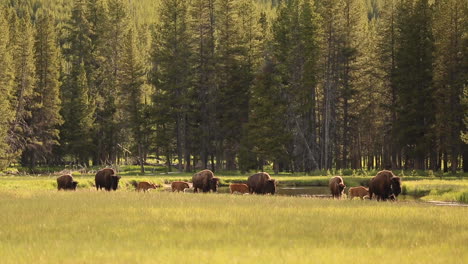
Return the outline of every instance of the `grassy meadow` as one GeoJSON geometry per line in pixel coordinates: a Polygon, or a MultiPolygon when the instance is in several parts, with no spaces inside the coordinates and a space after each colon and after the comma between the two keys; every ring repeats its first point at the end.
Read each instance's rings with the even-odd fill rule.
{"type": "Polygon", "coordinates": [[[329,263],[347,262],[365,263],[468,263],[468,251],[465,246],[468,239],[468,207],[442,207],[421,203],[379,203],[372,201],[315,199],[294,197],[156,192],[140,193],[121,190],[109,193],[84,190],[73,192],[63,192],[39,190],[2,190],[0,194],[0,207],[2,214],[0,218],[0,254],[2,263],[329,263]]]}

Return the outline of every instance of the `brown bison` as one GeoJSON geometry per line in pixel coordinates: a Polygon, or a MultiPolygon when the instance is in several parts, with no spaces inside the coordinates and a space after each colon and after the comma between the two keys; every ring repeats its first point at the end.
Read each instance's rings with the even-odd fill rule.
{"type": "Polygon", "coordinates": [[[63,175],[57,178],[57,184],[58,190],[62,190],[60,189],[67,190],[76,190],[76,189],[78,182],[74,181],[72,176],[68,174],[67,175],[63,175]]]}
{"type": "Polygon", "coordinates": [[[238,192],[242,194],[247,193],[249,192],[249,188],[247,184],[230,184],[229,189],[230,187],[230,193],[238,192]]]}
{"type": "Polygon", "coordinates": [[[343,180],[341,176],[336,176],[332,178],[331,178],[329,182],[329,185],[331,193],[334,199],[335,198],[340,199],[344,192],[344,190],[346,187],[343,180]]]}
{"type": "Polygon", "coordinates": [[[204,193],[210,191],[217,192],[218,187],[219,183],[219,178],[216,178],[211,170],[203,170],[193,175],[192,179],[194,191],[196,194],[200,188],[204,193]]]}
{"type": "Polygon", "coordinates": [[[263,194],[267,194],[269,193],[274,195],[276,191],[276,184],[277,184],[275,180],[271,178],[269,174],[265,172],[260,172],[250,176],[248,179],[247,184],[249,188],[249,193],[263,194]]]}
{"type": "Polygon", "coordinates": [[[107,191],[115,190],[118,188],[118,184],[121,177],[121,176],[116,175],[116,173],[114,169],[110,168],[105,168],[100,170],[96,173],[95,180],[96,189],[99,190],[103,188],[107,191]]]}
{"type": "Polygon", "coordinates": [[[396,200],[397,196],[401,193],[401,181],[400,177],[394,175],[391,171],[384,170],[377,173],[377,175],[370,180],[369,189],[369,196],[371,200],[374,194],[378,201],[383,200],[384,201],[388,199],[392,200],[396,200]]]}
{"type": "Polygon", "coordinates": [[[150,182],[142,181],[144,182],[139,182],[136,188],[137,191],[139,191],[143,190],[145,192],[149,189],[156,189],[158,186],[153,183],[148,183],[150,182]]]}
{"type": "Polygon", "coordinates": [[[348,195],[350,199],[353,199],[355,197],[359,197],[362,199],[369,194],[368,188],[362,187],[364,186],[360,186],[358,187],[353,187],[349,188],[348,195]]]}
{"type": "Polygon", "coordinates": [[[186,188],[187,189],[190,188],[189,184],[187,182],[179,181],[175,181],[171,183],[172,192],[176,192],[174,191],[180,192],[180,191],[184,192],[186,188]]]}

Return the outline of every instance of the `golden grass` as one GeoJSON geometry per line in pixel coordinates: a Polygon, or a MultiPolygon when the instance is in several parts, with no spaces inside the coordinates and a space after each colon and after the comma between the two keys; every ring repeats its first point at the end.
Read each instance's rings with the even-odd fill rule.
{"type": "Polygon", "coordinates": [[[343,262],[360,263],[468,263],[468,251],[465,246],[468,239],[468,208],[439,207],[418,203],[379,203],[372,201],[323,200],[317,199],[288,197],[215,194],[198,194],[159,192],[141,193],[120,190],[116,192],[98,192],[90,189],[73,192],[42,191],[36,190],[0,191],[0,254],[2,263],[339,263],[343,262]]]}

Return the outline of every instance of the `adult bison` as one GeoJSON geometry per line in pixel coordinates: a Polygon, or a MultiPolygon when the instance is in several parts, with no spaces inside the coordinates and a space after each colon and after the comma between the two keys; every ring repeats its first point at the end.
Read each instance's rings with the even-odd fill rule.
{"type": "Polygon", "coordinates": [[[193,175],[192,179],[194,191],[196,194],[200,188],[204,193],[210,191],[217,192],[218,187],[219,183],[219,178],[216,178],[211,170],[203,170],[193,175]]]}
{"type": "Polygon", "coordinates": [[[121,177],[121,176],[116,175],[116,173],[114,169],[110,168],[105,168],[100,170],[96,173],[95,180],[96,189],[99,190],[103,188],[107,191],[115,190],[118,188],[118,184],[121,177]]]}
{"type": "Polygon", "coordinates": [[[271,178],[269,174],[265,172],[260,172],[250,176],[248,179],[247,184],[249,188],[249,193],[263,194],[267,194],[269,193],[274,195],[276,191],[276,182],[275,180],[271,178]]]}
{"type": "Polygon", "coordinates": [[[343,180],[341,176],[336,176],[332,178],[331,178],[329,182],[329,187],[333,198],[335,198],[340,199],[344,192],[344,190],[346,187],[343,180]]]}
{"type": "Polygon", "coordinates": [[[76,189],[78,182],[74,181],[73,177],[69,174],[65,175],[63,175],[57,178],[57,184],[58,190],[62,190],[60,189],[67,190],[76,190],[76,189]]]}
{"type": "Polygon", "coordinates": [[[380,199],[384,201],[388,199],[396,200],[397,196],[401,193],[401,181],[400,177],[394,175],[391,171],[384,170],[379,172],[378,172],[376,176],[371,179],[369,185],[369,196],[371,200],[374,194],[379,202],[380,199]]]}

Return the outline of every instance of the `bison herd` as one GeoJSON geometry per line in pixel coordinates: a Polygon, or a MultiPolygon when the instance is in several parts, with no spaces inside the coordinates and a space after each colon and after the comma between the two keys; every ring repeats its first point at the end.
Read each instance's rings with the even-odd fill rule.
{"type": "MultiPolygon", "coordinates": [[[[362,186],[349,188],[348,195],[349,198],[359,197],[363,199],[367,196],[370,200],[374,197],[378,200],[396,200],[397,196],[401,193],[401,179],[388,170],[384,170],[377,173],[377,175],[370,180],[368,188],[362,186]]],[[[252,194],[275,194],[277,183],[267,172],[259,172],[248,177],[247,184],[236,183],[230,184],[230,192],[233,193],[237,192],[243,194],[249,193],[252,194]]],[[[193,175],[192,182],[194,192],[217,192],[220,181],[211,170],[203,170],[193,175]]],[[[95,176],[95,185],[97,190],[105,189],[106,191],[117,190],[121,176],[117,175],[115,170],[111,168],[105,168],[98,171],[95,176]]],[[[339,199],[343,196],[346,186],[342,177],[336,176],[330,179],[329,186],[332,197],[339,199]]],[[[57,177],[57,182],[58,190],[76,190],[78,182],[73,179],[72,175],[68,174],[57,177]]],[[[172,192],[183,192],[191,187],[188,182],[178,181],[173,181],[171,185],[172,192]]],[[[155,189],[160,186],[144,181],[136,184],[136,190],[145,192],[149,189],[155,189]]]]}
{"type": "MultiPolygon", "coordinates": [[[[350,188],[348,192],[348,197],[351,199],[355,197],[359,197],[363,199],[367,197],[372,200],[373,196],[379,201],[396,200],[398,195],[401,193],[401,178],[395,175],[390,171],[385,170],[378,172],[376,176],[371,179],[369,183],[369,189],[363,186],[355,187],[350,188]]],[[[339,176],[336,176],[330,179],[329,184],[330,190],[333,198],[341,198],[344,192],[345,186],[343,179],[339,176]]]]}

